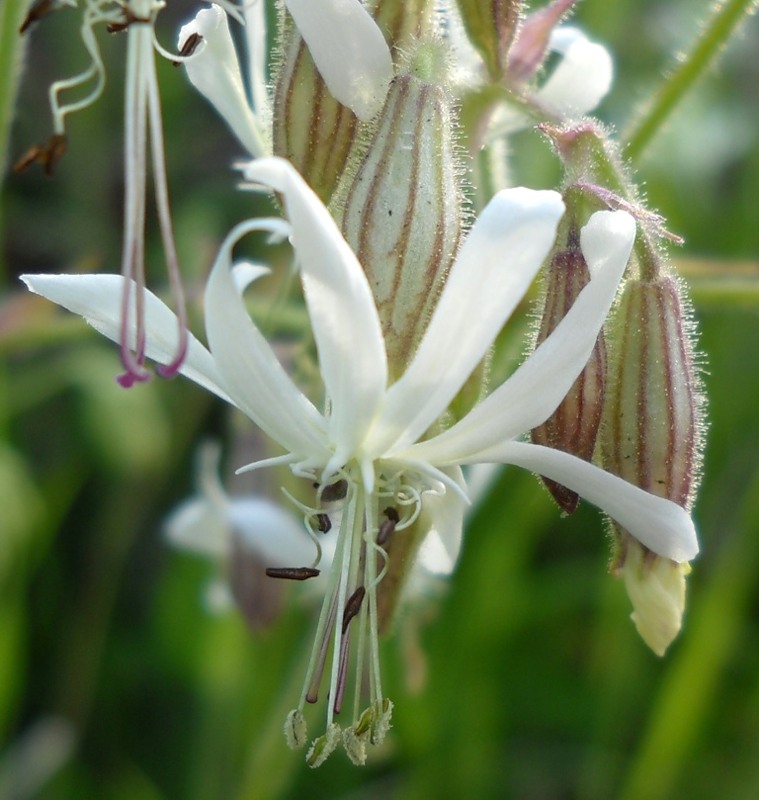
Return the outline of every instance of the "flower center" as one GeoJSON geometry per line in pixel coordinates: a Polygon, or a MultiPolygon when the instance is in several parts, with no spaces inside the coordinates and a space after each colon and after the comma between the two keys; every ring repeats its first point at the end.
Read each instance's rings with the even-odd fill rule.
{"type": "Polygon", "coordinates": [[[403,475],[378,475],[372,493],[366,491],[359,467],[347,466],[333,483],[317,488],[318,508],[307,509],[307,524],[315,537],[331,527],[333,518],[339,529],[328,585],[317,627],[314,645],[308,666],[298,707],[289,713],[285,727],[288,743],[293,749],[305,745],[307,738],[304,710],[306,703],[315,704],[326,694],[326,732],[311,743],[306,761],[313,767],[321,765],[341,741],[353,763],[364,764],[366,757],[366,744],[381,744],[390,726],[392,704],[384,695],[380,676],[377,589],[388,569],[389,561],[386,548],[393,537],[417,519],[421,506],[420,493],[403,481],[403,475]],[[346,705],[350,708],[349,722],[343,729],[336,720],[346,713],[346,705]],[[329,502],[335,509],[325,514],[324,506],[329,502]]]}

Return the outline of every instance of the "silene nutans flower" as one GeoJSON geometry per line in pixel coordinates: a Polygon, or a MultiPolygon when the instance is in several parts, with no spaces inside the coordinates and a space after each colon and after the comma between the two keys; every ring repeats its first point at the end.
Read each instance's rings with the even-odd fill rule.
{"type": "MultiPolygon", "coordinates": [[[[693,503],[699,480],[704,436],[704,403],[695,356],[693,324],[682,281],[658,269],[656,275],[627,281],[610,332],[610,361],[604,411],[602,453],[604,467],[653,494],[669,499],[689,511],[693,503]]],[[[611,567],[612,573],[623,579],[634,608],[632,618],[641,636],[656,654],[662,655],[680,630],[685,603],[685,577],[690,570],[688,563],[678,563],[649,551],[617,524],[612,525],[617,547],[611,567]]]]}
{"type": "MultiPolygon", "coordinates": [[[[383,690],[379,653],[379,599],[392,556],[389,541],[403,538],[423,513],[430,520],[424,527],[454,556],[459,547],[468,492],[461,467],[479,463],[508,463],[545,475],[600,507],[651,551],[677,562],[688,562],[699,551],[694,526],[685,509],[567,453],[519,440],[553,412],[587,362],[629,259],[635,233],[634,220],[624,212],[597,212],[582,229],[579,240],[592,278],[552,334],[502,384],[453,425],[439,433],[437,424],[523,297],[554,244],[564,205],[559,193],[518,188],[499,192],[479,215],[458,251],[416,352],[400,378],[391,379],[378,311],[365,272],[324,205],[289,163],[275,157],[251,161],[244,174],[251,183],[271,189],[281,197],[287,219],[254,219],[236,226],[225,240],[208,281],[205,300],[207,348],[191,335],[183,374],[238,408],[283,448],[282,454],[242,469],[287,465],[295,476],[317,485],[314,507],[306,510],[308,520],[319,514],[322,500],[333,505],[337,537],[314,642],[297,704],[287,717],[285,733],[291,747],[307,745],[306,705],[320,703],[326,711],[325,732],[312,741],[305,758],[312,767],[321,764],[341,742],[353,762],[365,762],[367,746],[381,744],[390,726],[392,703],[383,690]],[[308,398],[291,379],[249,314],[241,293],[267,271],[259,266],[231,261],[237,239],[254,230],[291,239],[317,349],[324,390],[322,398],[308,398]]],[[[28,288],[80,314],[108,338],[118,339],[118,302],[124,278],[116,275],[25,275],[28,288]]],[[[155,295],[147,295],[148,353],[159,360],[176,345],[176,317],[155,295]]],[[[308,578],[319,570],[318,546],[312,563],[283,566],[275,577],[308,578]]],[[[317,544],[322,529],[308,526],[317,544]]]]}

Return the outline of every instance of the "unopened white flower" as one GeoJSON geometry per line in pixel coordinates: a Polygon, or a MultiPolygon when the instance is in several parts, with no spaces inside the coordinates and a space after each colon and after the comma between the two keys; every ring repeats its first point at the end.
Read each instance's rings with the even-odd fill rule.
{"type": "MultiPolygon", "coordinates": [[[[382,544],[390,522],[397,537],[424,512],[444,542],[459,539],[467,493],[460,466],[480,462],[513,463],[559,482],[602,508],[650,550],[677,562],[693,559],[698,549],[694,527],[686,511],[569,454],[516,440],[548,417],[567,392],[587,360],[614,297],[632,247],[635,223],[625,212],[598,212],[582,230],[581,245],[592,277],[564,319],[513,375],[450,429],[425,440],[425,436],[462,387],[524,295],[553,244],[564,207],[559,193],[518,188],[499,192],[481,213],[459,252],[420,345],[403,375],[389,387],[385,349],[374,299],[363,270],[322,203],[286,161],[270,157],[252,162],[245,172],[248,180],[276,191],[283,199],[288,221],[259,219],[238,225],[226,239],[209,279],[205,303],[208,349],[191,337],[184,374],[237,406],[284,449],[284,454],[246,468],[287,463],[294,473],[327,487],[342,481],[342,510],[334,559],[313,650],[296,715],[299,729],[305,703],[318,701],[331,637],[332,663],[328,678],[327,739],[318,738],[310,754],[323,754],[333,746],[335,717],[344,707],[351,649],[355,654],[356,689],[348,725],[353,734],[378,744],[388,727],[391,704],[382,690],[377,635],[377,590],[386,570],[387,553],[382,544]],[[264,270],[246,265],[238,281],[232,267],[232,247],[241,236],[256,229],[289,236],[296,253],[326,394],[319,409],[292,381],[253,322],[241,298],[240,285],[255,280],[264,270]],[[361,711],[361,674],[368,672],[369,706],[361,711]]],[[[120,276],[23,276],[30,289],[80,314],[107,336],[114,338],[120,276]]],[[[146,308],[149,321],[148,352],[159,359],[176,338],[174,316],[156,297],[146,308]]],[[[350,736],[354,756],[362,750],[350,736]]]]}

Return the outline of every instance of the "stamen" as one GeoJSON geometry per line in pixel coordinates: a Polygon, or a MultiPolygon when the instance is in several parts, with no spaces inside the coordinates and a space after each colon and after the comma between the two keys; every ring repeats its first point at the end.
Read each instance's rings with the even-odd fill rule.
{"type": "Polygon", "coordinates": [[[117,33],[122,32],[134,24],[151,24],[152,20],[149,18],[141,18],[136,15],[128,7],[123,9],[123,21],[119,22],[113,22],[106,25],[106,29],[108,33],[117,33]]]}
{"type": "Polygon", "coordinates": [[[332,600],[325,628],[322,634],[320,647],[316,664],[305,697],[307,702],[314,704],[318,701],[318,693],[325,666],[327,653],[332,632],[334,626],[337,608],[337,594],[335,593],[332,600]]]}
{"type": "Polygon", "coordinates": [[[266,568],[265,572],[268,577],[282,579],[301,581],[316,577],[320,574],[320,570],[310,567],[286,567],[282,568],[266,568]]]}

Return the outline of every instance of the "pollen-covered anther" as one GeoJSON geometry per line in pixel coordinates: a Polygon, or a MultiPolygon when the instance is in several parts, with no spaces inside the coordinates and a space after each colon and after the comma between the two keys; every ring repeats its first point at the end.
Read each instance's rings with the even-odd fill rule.
{"type": "Polygon", "coordinates": [[[333,722],[328,727],[326,733],[314,740],[307,754],[306,759],[307,764],[312,768],[316,768],[322,765],[335,750],[340,742],[341,738],[341,730],[339,725],[333,722]]]}
{"type": "Polygon", "coordinates": [[[307,727],[305,719],[301,711],[297,709],[293,709],[287,716],[285,721],[284,730],[286,741],[289,748],[293,750],[303,748],[307,742],[307,727]]]}

